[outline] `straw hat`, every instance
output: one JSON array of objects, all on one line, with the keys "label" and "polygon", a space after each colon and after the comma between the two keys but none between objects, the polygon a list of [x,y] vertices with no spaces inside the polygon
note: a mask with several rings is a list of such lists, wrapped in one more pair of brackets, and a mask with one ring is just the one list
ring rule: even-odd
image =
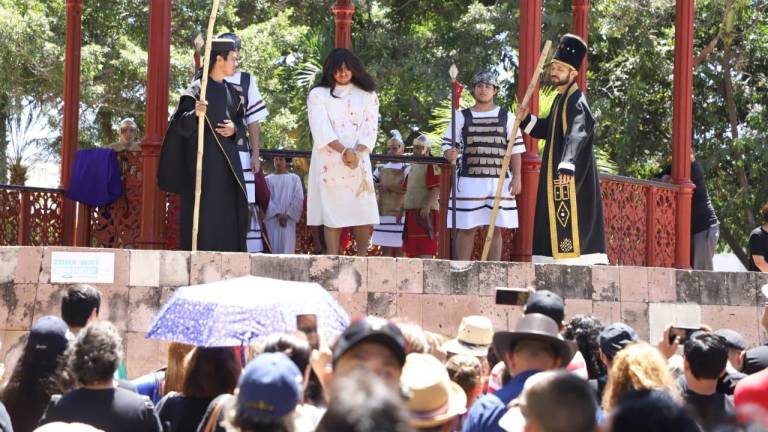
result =
[{"label": "straw hat", "polygon": [[451,381],[443,364],[430,354],[413,353],[407,356],[401,377],[401,383],[410,393],[410,398],[407,403],[408,408],[411,414],[411,425],[416,428],[428,428],[447,423],[456,416],[463,415],[466,411],[466,394],[459,385]]},{"label": "straw hat", "polygon": [[494,334],[493,327],[491,320],[484,316],[475,315],[463,317],[458,330],[457,338],[448,341],[443,344],[442,348],[449,353],[456,354],[467,355],[477,357],[485,357],[492,343]]}]

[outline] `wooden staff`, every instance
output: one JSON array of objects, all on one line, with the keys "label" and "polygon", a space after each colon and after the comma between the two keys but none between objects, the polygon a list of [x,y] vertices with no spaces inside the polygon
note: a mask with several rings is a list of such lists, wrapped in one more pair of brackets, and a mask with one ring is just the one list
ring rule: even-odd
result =
[{"label": "wooden staff", "polygon": [[[489,254],[492,241],[504,183],[511,158],[513,148],[519,128],[522,119],[516,116],[512,131],[511,139],[509,140],[503,161],[494,199],[494,204],[485,240],[481,258],[483,261],[487,260]],[[549,54],[551,45],[551,41],[547,41],[540,55],[536,70],[530,82],[526,92],[524,98],[519,107],[527,107],[540,76],[543,70],[544,64]]]},{"label": "wooden staff", "polygon": [[[451,186],[452,219],[451,240],[451,259],[455,259],[457,253],[457,217],[456,213],[457,203],[457,172],[456,161],[453,160],[451,170],[452,175]],[[454,63],[449,69],[449,75],[451,79],[451,143],[452,149],[456,149],[455,123],[456,119],[456,97],[455,86],[458,70]]]},{"label": "wooden staff", "polygon": [[[202,165],[204,149],[205,116],[198,116],[198,139],[196,169],[195,194],[192,233],[192,251],[197,251],[201,191],[202,169]],[[210,57],[214,28],[219,4],[219,0],[213,0],[212,8],[208,23],[207,34],[205,45],[205,51],[201,81],[201,86],[200,101],[205,101],[207,88]]]}]

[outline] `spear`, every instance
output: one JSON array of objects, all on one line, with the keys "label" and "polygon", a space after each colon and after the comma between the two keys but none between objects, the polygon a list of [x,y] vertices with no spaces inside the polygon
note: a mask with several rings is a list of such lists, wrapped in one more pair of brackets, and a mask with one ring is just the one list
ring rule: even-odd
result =
[{"label": "spear", "polygon": [[[457,171],[456,166],[456,161],[455,160],[451,162],[452,167],[451,196],[452,215],[451,244],[451,258],[455,257],[457,253],[456,244],[457,240],[456,215]],[[455,87],[458,70],[455,64],[452,64],[449,70],[449,75],[451,79],[451,145],[454,150],[456,147],[456,136],[455,128],[456,106],[456,98]]]},{"label": "spear", "polygon": [[[192,233],[192,251],[197,251],[199,220],[199,216],[201,192],[202,166],[204,147],[205,115],[198,117],[198,138],[196,168],[195,193]],[[201,84],[200,101],[205,101],[207,88],[210,57],[214,28],[219,4],[219,0],[213,0],[212,8],[208,23],[207,33],[203,66],[203,71],[201,79]]]},{"label": "spear", "polygon": [[[512,151],[520,125],[523,119],[516,116],[512,131],[511,138],[508,142],[506,151],[504,157],[494,199],[494,203],[491,215],[482,253],[481,260],[486,261],[489,254],[496,222],[496,219],[500,204],[501,195],[511,158]],[[550,50],[551,45],[551,41],[547,41],[542,51],[533,77],[530,82],[524,97],[519,107],[527,107],[530,99],[537,84]]]}]

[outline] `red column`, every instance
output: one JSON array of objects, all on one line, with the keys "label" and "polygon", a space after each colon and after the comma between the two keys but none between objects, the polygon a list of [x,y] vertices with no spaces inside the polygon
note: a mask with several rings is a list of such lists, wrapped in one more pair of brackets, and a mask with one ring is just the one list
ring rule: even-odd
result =
[{"label": "red column", "polygon": [[[589,8],[590,4],[589,0],[573,0],[572,7],[572,29],[573,33],[582,38],[588,47],[589,21]],[[587,74],[588,52],[579,71],[578,82],[580,88],[585,95],[587,91]]]},{"label": "red column", "polygon": [[[65,68],[64,72],[63,121],[62,144],[61,148],[62,156],[60,184],[62,189],[69,188],[71,169],[78,146],[79,99],[80,83],[81,18],[83,6],[83,0],[67,0]],[[64,245],[71,246],[75,244],[76,209],[75,202],[64,198],[63,211],[63,225],[62,240]]]},{"label": "red column", "polygon": [[[513,248],[512,259],[516,261],[531,261],[533,237],[533,228],[535,213],[537,191],[541,161],[538,152],[538,141],[524,134],[526,152],[522,158],[522,193],[517,196],[519,227],[513,242]],[[528,85],[534,74],[541,48],[541,0],[520,0],[520,46],[519,51],[520,73],[518,83],[518,101],[523,99]],[[532,114],[538,114],[538,86],[529,103],[529,109]]]},{"label": "red column", "polygon": [[672,169],[673,183],[680,185],[680,189],[677,197],[677,211],[675,268],[690,269],[691,213],[691,202],[694,186],[690,179],[691,175],[692,106],[692,79],[694,20],[694,0],[677,0],[676,5],[674,81],[673,96],[673,160]]},{"label": "red column", "polygon": [[335,35],[335,47],[351,49],[351,32],[352,16],[355,12],[355,8],[351,0],[337,0],[335,4],[331,8],[334,14],[336,26]]},{"label": "red column", "polygon": [[164,244],[163,238],[164,218],[164,194],[158,189],[156,177],[160,150],[167,124],[170,52],[171,0],[151,0],[150,7],[146,110],[146,130],[145,137],[141,144],[142,154],[142,170],[141,229],[137,243],[144,249],[162,249]]}]

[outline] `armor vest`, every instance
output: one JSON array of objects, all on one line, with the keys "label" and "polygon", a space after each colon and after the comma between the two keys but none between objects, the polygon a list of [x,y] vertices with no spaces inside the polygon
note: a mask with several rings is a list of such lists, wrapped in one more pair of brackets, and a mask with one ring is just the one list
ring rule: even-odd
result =
[{"label": "armor vest", "polygon": [[508,109],[500,108],[497,117],[490,117],[474,118],[470,109],[461,110],[464,117],[464,125],[462,129],[462,143],[463,141],[461,176],[466,177],[499,178],[501,172],[501,168],[507,147],[507,129]]},{"label": "armor vest", "polygon": [[[415,163],[411,165],[411,169],[408,176],[408,181],[407,190],[405,195],[404,208],[407,209],[421,209],[425,204],[429,198],[430,192],[431,190],[426,187],[426,179],[428,164],[421,164]],[[439,210],[439,205],[436,201],[431,209],[435,210]],[[436,165],[434,169],[439,169]]]},{"label": "armor vest", "polygon": [[[393,216],[400,216],[403,209],[404,194],[395,192],[380,192],[378,202],[380,215]],[[405,179],[405,172],[406,166],[404,163],[401,168],[381,168],[379,176],[381,185],[396,188],[401,186]]]}]

